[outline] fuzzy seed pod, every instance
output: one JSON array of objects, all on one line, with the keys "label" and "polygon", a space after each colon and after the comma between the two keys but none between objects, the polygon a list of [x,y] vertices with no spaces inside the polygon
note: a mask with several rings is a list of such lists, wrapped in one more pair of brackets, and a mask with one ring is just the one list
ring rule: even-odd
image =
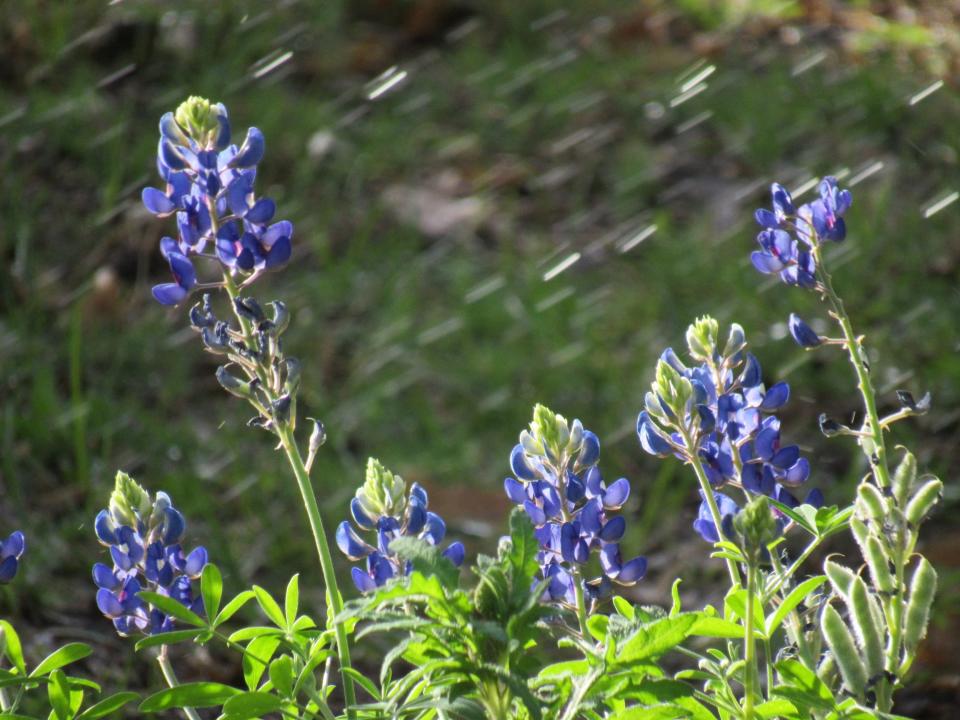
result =
[{"label": "fuzzy seed pod", "polygon": [[866,547],[864,553],[874,586],[881,592],[888,593],[895,591],[895,580],[889,568],[888,556],[879,537],[870,535],[867,539]]},{"label": "fuzzy seed pod", "polygon": [[916,481],[917,471],[917,464],[914,456],[911,452],[906,451],[902,459],[895,472],[892,484],[893,493],[898,504],[902,507],[906,506],[909,497]]},{"label": "fuzzy seed pod", "polygon": [[933,507],[940,499],[942,493],[943,485],[941,481],[934,477],[930,477],[916,492],[908,504],[906,510],[906,518],[909,523],[914,526],[920,523]]},{"label": "fuzzy seed pod", "polygon": [[925,637],[929,620],[930,609],[934,598],[937,582],[937,575],[931,564],[922,556],[911,580],[909,603],[907,607],[904,637],[904,643],[909,652],[914,652],[921,640]]},{"label": "fuzzy seed pod", "polygon": [[850,586],[856,578],[855,573],[846,567],[827,559],[824,564],[824,572],[828,576],[833,587],[836,593],[842,597],[846,598],[850,590]]},{"label": "fuzzy seed pod", "polygon": [[863,655],[868,676],[873,677],[883,669],[883,646],[880,627],[876,622],[868,590],[862,578],[856,577],[851,586],[848,603],[851,622]]},{"label": "fuzzy seed pod", "polygon": [[862,660],[857,650],[852,636],[848,628],[834,607],[829,604],[824,610],[822,619],[824,635],[828,643],[839,668],[845,684],[850,691],[857,695],[862,695],[867,683],[867,674]]},{"label": "fuzzy seed pod", "polygon": [[888,512],[886,502],[878,489],[874,485],[865,482],[860,484],[857,490],[857,496],[856,507],[858,515],[862,517],[868,518],[878,523],[882,523]]}]

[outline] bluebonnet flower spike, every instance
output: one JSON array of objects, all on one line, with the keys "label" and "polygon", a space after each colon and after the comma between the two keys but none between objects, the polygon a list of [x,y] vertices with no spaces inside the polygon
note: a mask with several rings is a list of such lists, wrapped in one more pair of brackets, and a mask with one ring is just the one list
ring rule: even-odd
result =
[{"label": "bluebonnet flower spike", "polygon": [[[357,588],[364,593],[381,586],[392,578],[407,575],[412,571],[412,564],[401,560],[390,548],[390,542],[400,536],[417,537],[433,545],[440,545],[446,533],[445,523],[439,516],[428,510],[428,494],[415,482],[407,493],[405,482],[375,459],[369,458],[364,482],[349,505],[354,525],[345,520],[338,526],[335,537],[339,548],[351,561],[362,561],[364,566],[352,568],[352,577]],[[453,542],[441,553],[458,567],[464,562],[465,550],[461,542]],[[376,541],[370,544],[359,533],[376,534]]]},{"label": "bluebonnet flower spike", "polygon": [[592,555],[598,555],[603,573],[601,577],[583,582],[582,587],[592,605],[610,594],[613,582],[623,585],[633,585],[646,574],[647,560],[641,557],[623,560],[619,544],[626,531],[625,518],[611,514],[622,508],[630,493],[630,482],[623,477],[606,486],[597,467],[600,455],[600,442],[596,435],[583,427],[578,419],[571,422],[541,405],[536,405],[529,429],[521,432],[520,441],[510,453],[510,467],[515,476],[504,479],[504,490],[512,502],[523,508],[535,526],[535,532],[541,547],[538,557],[545,586],[545,599],[570,607],[576,604],[575,576],[580,574]]},{"label": "bluebonnet flower spike", "polygon": [[[645,452],[659,456],[675,455],[690,463],[697,457],[712,489],[717,492],[729,484],[753,493],[767,495],[787,504],[797,504],[786,488],[802,485],[810,476],[810,465],[797,446],[781,444],[780,420],[773,414],[789,400],[790,391],[788,383],[780,382],[767,388],[763,383],[759,361],[746,350],[746,338],[740,326],[733,327],[722,353],[717,346],[718,328],[712,318],[699,318],[687,331],[690,355],[703,361],[696,365],[687,367],[672,349],[665,350],[658,365],[656,377],[637,422],[638,439]],[[719,536],[706,499],[702,498],[701,510],[693,528],[705,539],[715,541]],[[737,505],[723,493],[714,492],[722,516],[734,516]]]},{"label": "bluebonnet flower spike", "polygon": [[0,583],[8,583],[13,580],[18,570],[20,560],[24,553],[26,548],[26,543],[24,534],[20,531],[14,531],[4,540],[0,540]]},{"label": "bluebonnet flower spike", "polygon": [[207,563],[207,550],[201,546],[186,554],[178,543],[185,529],[185,520],[166,493],[158,492],[153,499],[138,483],[121,471],[117,476],[109,507],[97,515],[94,528],[100,542],[109,548],[112,566],[97,562],[92,569],[93,581],[98,588],[96,599],[98,607],[105,616],[112,620],[119,634],[128,635],[138,632],[148,634],[170,631],[173,627],[174,619],[139,599],[138,592],[148,590],[174,598],[197,614],[203,614],[202,598],[194,593],[193,584]]},{"label": "bluebonnet flower spike", "polygon": [[163,217],[175,214],[178,232],[177,239],[166,237],[161,241],[161,252],[169,265],[175,281],[154,286],[153,295],[163,305],[177,305],[187,297],[198,284],[191,258],[212,245],[226,273],[248,275],[282,266],[291,256],[293,224],[284,220],[273,222],[276,206],[270,198],[255,196],[256,166],[263,157],[265,145],[262,131],[251,127],[241,148],[230,144],[231,129],[227,109],[221,104],[213,104],[203,98],[191,97],[179,106],[175,113],[167,113],[161,119],[157,166],[166,188],[145,188],[141,196],[148,212]]}]

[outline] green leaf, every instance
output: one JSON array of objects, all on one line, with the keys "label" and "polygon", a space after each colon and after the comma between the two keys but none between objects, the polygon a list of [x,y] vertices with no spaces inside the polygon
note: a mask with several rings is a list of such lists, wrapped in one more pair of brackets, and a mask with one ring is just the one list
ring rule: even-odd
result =
[{"label": "green leaf", "polygon": [[76,720],[98,720],[98,718],[107,716],[139,698],[138,694],[131,692],[122,692],[110,696],[96,703],[77,716]]},{"label": "green leaf", "polygon": [[678,713],[675,717],[690,717],[696,720],[714,720],[712,713],[694,698],[694,689],[688,684],[674,680],[646,678],[639,682],[631,682],[628,692],[630,697],[645,705],[656,707],[662,704],[676,708]]},{"label": "green leaf", "polygon": [[607,630],[609,619],[606,615],[597,614],[589,617],[587,621],[587,628],[589,632],[597,641],[601,643],[605,642],[607,635]]},{"label": "green leaf", "polygon": [[218,568],[213,563],[209,563],[204,566],[201,576],[201,593],[203,601],[205,614],[209,618],[215,618],[219,611],[223,587],[221,574]]},{"label": "green leaf", "polygon": [[635,616],[635,611],[632,605],[626,599],[616,594],[613,598],[613,604],[619,615],[629,620],[633,620]]},{"label": "green leaf", "polygon": [[676,578],[673,583],[671,589],[672,605],[669,614],[672,617],[678,615],[682,610],[679,588],[682,581],[680,578]]},{"label": "green leaf", "polygon": [[[800,512],[804,507],[811,508],[813,507],[805,504],[796,509],[791,508],[775,500],[769,499],[769,503],[782,513],[802,527],[813,536],[820,536],[815,523],[808,519],[805,515]],[[815,516],[815,508],[814,510],[814,518]]]},{"label": "green leaf", "polygon": [[230,698],[242,692],[236,688],[216,682],[197,682],[182,684],[174,687],[165,689],[146,698],[138,707],[141,712],[152,713],[173,708],[191,707],[196,708],[213,707],[222,705]]},{"label": "green leaf", "polygon": [[242,642],[264,636],[279,636],[283,634],[283,631],[276,628],[265,626],[252,626],[241,628],[233,633],[228,638],[230,642]]},{"label": "green leaf", "polygon": [[254,597],[254,593],[249,590],[244,590],[227,603],[227,605],[219,612],[212,626],[217,627],[228,620],[250,600]]},{"label": "green leaf", "polygon": [[271,693],[255,691],[237,694],[229,698],[223,705],[223,712],[226,719],[231,720],[249,720],[253,718],[258,718],[268,713],[280,711],[284,704],[282,700]]},{"label": "green leaf", "polygon": [[90,647],[83,643],[70,643],[58,649],[49,655],[30,673],[29,678],[40,677],[60,668],[90,655],[92,651]]},{"label": "green leaf", "polygon": [[147,636],[137,641],[135,645],[135,650],[138,651],[148,648],[160,645],[171,645],[187,641],[191,641],[205,631],[198,629],[187,629],[183,630],[179,630]]},{"label": "green leaf", "polygon": [[696,636],[718,638],[742,638],[744,634],[743,626],[739,623],[714,616],[707,615],[703,613],[696,613],[697,619],[691,631],[690,636]]},{"label": "green leaf", "polygon": [[274,687],[281,696],[287,698],[291,696],[294,680],[294,674],[293,663],[291,657],[287,655],[282,655],[271,662],[269,669],[269,677]]},{"label": "green leaf", "polygon": [[691,713],[673,704],[659,704],[651,706],[633,706],[616,711],[608,716],[608,720],[677,720],[691,717]]},{"label": "green leaf", "polygon": [[361,685],[370,696],[376,701],[382,700],[381,692],[371,680],[354,668],[350,667],[351,668],[344,668],[343,671],[354,679],[357,683]]},{"label": "green leaf", "polygon": [[299,603],[299,584],[298,579],[300,575],[296,574],[291,577],[286,589],[285,598],[285,616],[288,627],[292,627],[297,618]]},{"label": "green leaf", "polygon": [[70,709],[70,688],[65,675],[61,670],[53,670],[50,674],[50,681],[47,687],[49,700],[54,714],[58,720],[69,720],[73,715]]},{"label": "green leaf", "polygon": [[832,710],[835,706],[835,699],[829,688],[817,677],[815,673],[796,660],[789,659],[775,664],[776,669],[782,679],[789,684],[792,688],[774,687],[773,694],[786,698],[799,708],[811,708],[821,710]]},{"label": "green leaf", "polygon": [[173,598],[153,592],[146,591],[142,591],[137,594],[140,599],[154,606],[163,612],[190,625],[203,628],[207,628],[207,622],[202,618]]},{"label": "green leaf", "polygon": [[622,642],[615,660],[620,663],[634,663],[658,656],[671,649],[686,639],[690,634],[697,621],[697,616],[690,614],[682,614],[677,616],[662,618],[640,627]]},{"label": "green leaf", "polygon": [[511,513],[509,520],[509,526],[511,542],[508,557],[511,565],[514,569],[514,585],[528,588],[533,582],[539,570],[537,556],[540,549],[534,531],[533,525],[526,513],[519,508],[515,508]]},{"label": "green leaf", "polygon": [[5,640],[5,654],[11,662],[22,674],[26,674],[26,668],[20,640],[19,636],[11,624],[5,620],[0,620],[0,631],[3,635]]},{"label": "green leaf", "polygon": [[755,713],[761,718],[767,719],[784,718],[793,718],[798,717],[796,708],[792,703],[785,699],[779,699],[777,700],[772,700],[762,703],[754,708]]},{"label": "green leaf", "polygon": [[256,689],[273,656],[280,644],[281,638],[277,636],[261,636],[252,640],[246,647],[242,661],[243,672],[248,689],[252,691]]},{"label": "green leaf", "polygon": [[794,588],[777,608],[773,615],[767,618],[765,630],[767,637],[771,637],[781,624],[788,613],[794,609],[810,595],[814,590],[828,580],[824,574],[810,578]]},{"label": "green leaf", "polygon": [[279,605],[267,591],[261,587],[254,585],[253,590],[258,603],[268,618],[279,628],[286,629],[286,622],[282,611]]},{"label": "green leaf", "polygon": [[[742,588],[737,588],[728,593],[725,599],[726,615],[734,614],[743,621],[746,619],[746,611],[747,597],[746,590]],[[754,625],[757,635],[762,638],[766,638],[765,631],[761,599],[755,595],[754,598]]]},{"label": "green leaf", "polygon": [[390,542],[390,550],[395,553],[402,559],[412,562],[414,569],[424,575],[436,577],[444,587],[452,588],[458,586],[460,571],[450,560],[443,556],[439,548],[422,539],[415,537],[398,537]]}]

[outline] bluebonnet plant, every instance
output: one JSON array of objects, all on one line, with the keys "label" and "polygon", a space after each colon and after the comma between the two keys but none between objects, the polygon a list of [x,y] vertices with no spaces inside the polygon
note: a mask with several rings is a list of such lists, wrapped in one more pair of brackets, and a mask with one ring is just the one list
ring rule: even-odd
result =
[{"label": "bluebonnet plant", "polygon": [[[390,579],[407,575],[412,571],[412,563],[399,557],[390,548],[391,541],[399,537],[417,537],[434,546],[441,544],[446,532],[445,523],[439,515],[428,510],[428,495],[422,486],[413,482],[408,494],[405,482],[375,459],[370,457],[367,465],[364,485],[358,489],[350,507],[354,523],[361,532],[376,533],[375,544],[368,544],[346,520],[341,523],[336,530],[337,546],[352,561],[364,560],[364,569],[352,567],[352,578],[360,592],[367,592],[383,585]],[[459,567],[462,563],[465,555],[464,545],[454,541],[441,554]]]},{"label": "bluebonnet plant", "polygon": [[98,588],[96,599],[98,607],[105,616],[112,620],[119,634],[128,635],[138,632],[149,634],[170,631],[174,625],[172,618],[138,598],[138,592],[147,590],[174,598],[197,614],[203,614],[202,598],[194,595],[192,581],[198,579],[207,561],[207,551],[201,545],[186,555],[178,543],[185,529],[184,518],[164,492],[158,492],[154,498],[128,475],[119,472],[108,508],[103,510],[96,516],[95,529],[98,539],[111,550],[112,567],[102,563],[93,565],[93,579]]},{"label": "bluebonnet plant", "polygon": [[762,250],[752,252],[751,260],[755,268],[765,274],[778,273],[785,283],[811,289],[817,287],[815,247],[820,239],[841,242],[847,235],[843,216],[853,201],[849,190],[839,190],[835,177],[825,177],[819,185],[819,198],[797,208],[787,190],[781,184],[773,183],[771,190],[773,210],[759,209],[754,216],[762,229],[756,239]]},{"label": "bluebonnet plant", "polygon": [[[774,413],[788,401],[790,393],[789,384],[780,381],[768,388],[763,383],[760,362],[748,350],[744,330],[737,323],[731,326],[726,344],[721,352],[718,346],[719,324],[711,317],[702,317],[687,330],[688,350],[696,365],[686,366],[671,348],[666,349],[659,360],[655,380],[645,399],[645,408],[638,416],[637,431],[641,446],[649,453],[662,457],[674,455],[702,470],[707,487],[701,487],[702,504],[694,527],[703,538],[714,543],[719,538],[713,506],[717,507],[720,518],[736,515],[736,502],[717,491],[726,486],[738,487],[748,493],[763,494],[792,507],[799,504],[787,488],[803,486],[810,474],[810,464],[795,445],[784,445],[781,440],[781,423]],[[813,490],[806,498],[807,503],[818,505],[823,501],[819,491]]]},{"label": "bluebonnet plant", "polygon": [[24,534],[20,531],[14,531],[4,540],[0,540],[0,583],[7,583],[13,580],[18,571],[20,559],[24,553],[26,548],[26,543]]},{"label": "bluebonnet plant", "polygon": [[[257,167],[264,154],[264,137],[259,129],[251,127],[239,148],[231,143],[231,129],[226,107],[192,96],[174,112],[167,112],[161,119],[157,163],[158,172],[166,184],[164,189],[147,187],[141,196],[147,210],[159,216],[176,214],[178,238],[163,237],[160,247],[175,280],[153,287],[153,296],[164,305],[178,305],[199,285],[192,258],[197,257],[219,260],[226,273],[246,275],[248,284],[264,271],[283,265],[290,258],[293,227],[289,221],[272,222],[276,210],[275,203],[268,197],[257,198],[254,189]],[[208,245],[213,246],[214,254],[207,252]]]},{"label": "bluebonnet plant", "polygon": [[[515,476],[504,479],[504,488],[510,500],[523,508],[535,526],[535,533],[541,547],[539,558],[542,576],[546,583],[544,594],[547,599],[579,610],[581,592],[594,604],[611,592],[611,582],[627,586],[634,584],[646,574],[647,562],[643,556],[624,561],[619,544],[626,530],[625,518],[612,514],[620,509],[629,497],[631,483],[624,477],[606,486],[597,466],[600,454],[600,440],[577,419],[571,423],[542,405],[536,405],[529,430],[523,431],[510,456],[510,466]],[[594,553],[599,556],[602,576],[586,581],[582,580],[585,567]]]}]

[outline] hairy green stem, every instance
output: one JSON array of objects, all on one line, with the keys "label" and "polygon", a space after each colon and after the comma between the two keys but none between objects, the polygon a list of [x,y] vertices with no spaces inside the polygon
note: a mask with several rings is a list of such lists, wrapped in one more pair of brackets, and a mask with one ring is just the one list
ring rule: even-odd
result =
[{"label": "hairy green stem", "polygon": [[[866,435],[859,443],[871,467],[878,485],[882,490],[892,486],[883,432],[884,426],[877,409],[876,394],[866,362],[861,339],[857,336],[841,299],[832,286],[831,277],[824,264],[821,247],[818,243],[813,250],[823,295],[830,305],[843,334],[843,340],[858,380],[858,387],[864,403],[866,417],[862,428]],[[897,682],[896,674],[899,670],[904,617],[903,574],[907,558],[904,543],[904,527],[897,530],[891,561],[896,570],[896,586],[893,594],[883,599],[883,609],[888,625],[888,641],[886,651],[886,670],[893,675],[893,679],[884,678],[877,683],[877,708],[883,712],[889,712],[892,707],[893,690]]]},{"label": "hairy green stem", "polygon": [[[690,463],[693,467],[699,481],[705,499],[709,507],[717,530],[718,536],[722,537],[722,517],[715,499],[713,490],[708,479],[699,455],[693,447],[692,438],[685,428],[681,428],[681,434],[684,440],[685,446],[690,452]],[[739,571],[735,562],[727,557],[726,562],[732,583],[736,586],[742,585]]]},{"label": "hairy green stem", "polygon": [[754,627],[756,608],[756,577],[757,571],[755,558],[751,558],[747,564],[747,580],[746,615],[744,625],[744,693],[743,714],[744,720],[752,720],[754,716],[754,701],[758,691],[758,669],[757,665],[755,631]]},{"label": "hairy green stem", "polygon": [[[321,569],[329,598],[331,612],[333,613],[342,683],[348,718],[355,718],[356,695],[354,681],[348,671],[351,666],[349,643],[344,623],[336,619],[343,611],[343,601],[339,588],[334,564],[319,508],[309,475],[298,446],[290,423],[278,422],[276,431],[298,485],[320,561]],[[224,286],[230,299],[233,311],[240,325],[245,339],[249,345],[253,347],[253,331],[248,320],[236,312],[235,301],[238,296],[238,288],[229,273],[224,273]],[[266,380],[266,370],[258,363],[257,374],[262,380]],[[261,386],[268,392],[269,384],[265,382]]]},{"label": "hairy green stem", "polygon": [[[171,689],[178,686],[179,682],[167,655],[167,646],[163,645],[157,657],[157,661],[166,682]],[[182,710],[188,720],[201,720],[199,714],[191,707],[183,707]]]}]

